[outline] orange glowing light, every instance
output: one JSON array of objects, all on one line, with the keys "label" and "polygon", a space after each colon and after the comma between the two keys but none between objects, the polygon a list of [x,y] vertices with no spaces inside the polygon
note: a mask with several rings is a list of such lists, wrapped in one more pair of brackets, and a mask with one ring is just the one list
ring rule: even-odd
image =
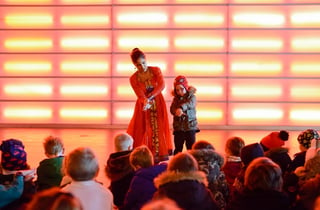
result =
[{"label": "orange glowing light", "polygon": [[95,48],[99,49],[100,48],[104,48],[109,46],[109,40],[105,38],[78,38],[74,37],[72,38],[68,38],[62,39],[60,45],[64,48],[70,49],[75,48]]},{"label": "orange glowing light", "polygon": [[267,26],[265,27],[272,26],[283,26],[285,23],[285,19],[284,15],[276,14],[271,14],[253,13],[249,14],[245,13],[241,14],[237,14],[234,16],[233,17],[233,21],[234,21],[236,25],[250,25]]},{"label": "orange glowing light", "polygon": [[222,111],[217,109],[217,110],[200,109],[198,110],[197,111],[197,117],[200,121],[202,119],[206,121],[207,120],[221,120],[223,117],[223,113]]},{"label": "orange glowing light", "polygon": [[290,111],[290,118],[291,120],[304,121],[308,122],[313,121],[319,121],[320,117],[320,110],[316,109],[307,109],[309,110],[301,109],[297,109],[299,110],[294,110]]},{"label": "orange glowing light", "polygon": [[181,48],[195,48],[199,49],[206,48],[220,48],[224,47],[224,40],[220,38],[204,38],[206,37],[200,38],[190,37],[186,37],[184,38],[176,38],[174,41],[175,48],[176,47]]},{"label": "orange glowing light", "polygon": [[34,84],[17,84],[15,85],[5,85],[4,88],[4,92],[9,95],[51,95],[53,91],[53,90],[52,86],[48,85]]},{"label": "orange glowing light", "polygon": [[89,95],[87,94],[94,95],[106,95],[108,91],[108,88],[104,86],[86,85],[62,85],[60,88],[60,93],[63,95]]},{"label": "orange glowing light", "polygon": [[277,62],[273,62],[273,63],[269,61],[263,62],[257,62],[254,61],[250,62],[235,62],[231,64],[231,71],[234,73],[250,73],[259,72],[269,74],[276,74],[281,72],[283,67],[281,63]]},{"label": "orange glowing light", "polygon": [[51,26],[53,23],[53,17],[49,15],[44,15],[36,14],[38,15],[32,14],[28,15],[26,14],[22,15],[18,15],[10,14],[12,15],[5,16],[5,21],[6,25],[11,26],[19,27],[20,26],[31,26],[35,27],[44,26]]},{"label": "orange glowing light", "polygon": [[298,73],[303,75],[316,74],[320,74],[320,62],[293,62],[290,67],[290,70],[294,73]]},{"label": "orange glowing light", "polygon": [[130,119],[133,114],[133,109],[118,109],[116,112],[116,118],[125,119]]},{"label": "orange glowing light", "polygon": [[205,86],[197,85],[196,90],[197,88],[197,93],[201,94],[202,95],[216,95],[220,96],[224,93],[223,90],[224,90],[223,87],[219,86]]},{"label": "orange glowing light", "polygon": [[307,12],[299,12],[293,13],[290,17],[291,23],[295,25],[312,25],[319,26],[320,24],[320,15],[318,11],[317,12],[313,12],[309,11]]},{"label": "orange glowing light", "polygon": [[302,85],[304,86],[296,86],[291,88],[290,91],[290,96],[294,98],[295,99],[309,99],[320,98],[320,87],[316,87],[312,86],[308,87],[307,85]]},{"label": "orange glowing light", "polygon": [[19,119],[32,118],[42,118],[47,119],[52,117],[52,110],[43,108],[7,108],[3,110],[4,116],[6,118],[15,118]]},{"label": "orange glowing light", "polygon": [[120,95],[127,96],[132,94],[133,92],[133,91],[130,85],[118,85],[117,88],[117,94]]},{"label": "orange glowing light", "polygon": [[5,62],[4,65],[4,69],[6,72],[15,73],[38,73],[36,74],[44,73],[48,73],[52,71],[52,67],[51,63],[47,62],[43,62],[39,61],[40,62],[35,61],[31,62],[25,62],[16,61],[12,62]]},{"label": "orange glowing light", "polygon": [[35,38],[29,39],[11,39],[5,40],[4,46],[8,49],[28,49],[32,50],[37,49],[49,49],[53,47],[53,43],[52,40],[48,39],[44,39],[38,38],[40,39]]},{"label": "orange glowing light", "polygon": [[234,109],[232,113],[233,118],[236,119],[242,120],[251,119],[261,120],[266,119],[278,119],[278,120],[282,119],[284,115],[283,110],[279,109],[269,109],[265,108],[261,109],[249,108],[251,109]]},{"label": "orange glowing light", "polygon": [[153,12],[151,13],[147,13],[143,12],[145,13],[138,13],[130,14],[128,13],[119,15],[116,20],[120,23],[138,23],[143,25],[145,23],[149,24],[150,23],[155,23],[153,24],[162,23],[166,23],[168,22],[168,18],[167,14],[163,13],[157,13]]},{"label": "orange glowing light", "polygon": [[244,96],[263,97],[269,97],[267,98],[274,97],[278,97],[282,95],[283,93],[282,88],[280,87],[268,87],[256,85],[246,86],[240,86],[234,85],[236,86],[231,87],[231,95],[234,96]]},{"label": "orange glowing light", "polygon": [[73,108],[75,109],[61,109],[59,112],[60,117],[65,118],[106,118],[107,116],[107,110],[103,109],[96,109],[92,108],[88,109],[82,108],[84,109],[78,108],[80,109]]},{"label": "orange glowing light", "polygon": [[118,44],[120,47],[129,48],[127,47],[133,48],[137,46],[141,46],[145,48],[150,47],[155,47],[161,49],[167,49],[169,46],[169,39],[164,37],[155,37],[157,36],[151,37],[146,37],[142,36],[138,38],[121,38],[118,40]]},{"label": "orange glowing light", "polygon": [[174,67],[175,71],[176,72],[190,74],[194,73],[196,68],[196,75],[205,74],[208,72],[223,73],[224,69],[224,65],[223,63],[213,62],[207,62],[199,63],[184,61],[186,62],[179,62],[175,63]]},{"label": "orange glowing light", "polygon": [[107,63],[103,62],[88,62],[74,61],[71,61],[67,62],[62,62],[60,67],[63,73],[75,73],[79,72],[96,73],[105,73],[109,70],[109,66]]},{"label": "orange glowing light", "polygon": [[224,17],[220,15],[206,14],[192,14],[188,13],[190,14],[178,14],[174,16],[174,22],[178,24],[189,24],[187,25],[193,24],[191,25],[200,24],[214,24],[212,25],[222,24],[224,21]]},{"label": "orange glowing light", "polygon": [[239,49],[262,49],[279,50],[283,48],[283,42],[282,40],[268,39],[260,39],[260,40],[251,38],[253,39],[238,39],[232,40],[231,44],[232,48]]},{"label": "orange glowing light", "polygon": [[105,25],[109,24],[109,17],[107,16],[103,16],[85,15],[86,16],[80,15],[75,15],[71,16],[71,15],[69,16],[62,16],[61,19],[61,23],[66,26],[73,26],[92,25]]},{"label": "orange glowing light", "polygon": [[311,37],[307,38],[294,38],[291,43],[291,47],[295,50],[320,50],[320,38],[316,37]]}]

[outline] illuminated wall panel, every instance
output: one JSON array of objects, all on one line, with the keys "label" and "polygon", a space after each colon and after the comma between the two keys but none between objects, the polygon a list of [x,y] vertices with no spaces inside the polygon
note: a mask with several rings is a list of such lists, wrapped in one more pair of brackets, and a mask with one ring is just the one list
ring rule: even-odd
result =
[{"label": "illuminated wall panel", "polygon": [[[137,46],[146,52],[148,65],[160,67],[165,80],[166,87],[163,92],[168,109],[172,100],[173,79],[178,75],[188,76],[189,84],[197,88],[197,113],[200,127],[221,128],[228,126],[253,126],[261,128],[268,126],[319,126],[320,80],[320,1],[314,0],[143,0],[2,0],[0,4],[0,71],[0,119],[2,124],[59,124],[120,125],[126,127],[132,115],[136,97],[129,83],[129,78],[136,70],[130,59],[130,51]],[[169,113],[170,125],[173,118]]]}]

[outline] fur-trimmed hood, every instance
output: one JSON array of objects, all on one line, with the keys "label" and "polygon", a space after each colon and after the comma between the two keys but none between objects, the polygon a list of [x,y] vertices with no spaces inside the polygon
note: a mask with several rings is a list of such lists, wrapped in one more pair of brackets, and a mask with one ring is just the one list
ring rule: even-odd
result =
[{"label": "fur-trimmed hood", "polygon": [[208,186],[208,182],[205,173],[201,171],[194,171],[186,173],[179,172],[175,171],[168,171],[164,172],[154,179],[154,183],[156,187],[157,188],[161,187],[160,186],[170,182],[177,182],[185,180],[194,180],[205,185],[206,186]]}]

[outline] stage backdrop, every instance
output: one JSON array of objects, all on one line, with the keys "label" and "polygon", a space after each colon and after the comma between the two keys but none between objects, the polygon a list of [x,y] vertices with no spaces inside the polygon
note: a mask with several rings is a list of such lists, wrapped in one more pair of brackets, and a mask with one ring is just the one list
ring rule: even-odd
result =
[{"label": "stage backdrop", "polygon": [[29,126],[43,125],[126,126],[132,115],[136,97],[129,84],[129,77],[135,70],[129,56],[131,49],[138,47],[146,52],[149,65],[155,65],[161,67],[167,87],[163,92],[169,107],[172,99],[171,92],[174,77],[181,74],[189,77],[189,83],[197,88],[198,112],[199,123],[201,128],[216,128],[245,127],[264,128],[272,126],[297,127],[314,127],[320,124],[320,0],[115,0],[0,0],[0,125],[19,124]]}]

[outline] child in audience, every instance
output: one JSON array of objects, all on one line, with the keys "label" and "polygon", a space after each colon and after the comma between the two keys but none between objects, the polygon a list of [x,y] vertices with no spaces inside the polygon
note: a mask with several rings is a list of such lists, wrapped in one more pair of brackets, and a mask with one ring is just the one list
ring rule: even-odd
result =
[{"label": "child in audience", "polygon": [[43,143],[44,151],[47,158],[41,161],[37,169],[37,190],[39,191],[50,188],[55,186],[59,186],[63,176],[62,171],[62,166],[64,155],[63,157],[64,151],[64,146],[62,141],[59,137],[49,136],[47,137],[46,137]]},{"label": "child in audience", "polygon": [[201,144],[203,148],[200,147],[199,142],[196,142],[192,148],[198,148],[196,149],[189,150],[189,152],[196,160],[198,164],[199,170],[205,172],[208,182],[208,189],[212,192],[214,200],[215,200],[220,210],[224,210],[225,209],[229,194],[229,187],[226,180],[224,173],[221,169],[224,163],[224,157],[214,150],[210,149],[205,149],[209,147],[205,144]]},{"label": "child in audience", "polygon": [[132,180],[124,201],[124,205],[119,210],[140,210],[142,206],[151,200],[156,189],[154,185],[154,178],[158,176],[161,173],[166,170],[167,164],[162,163],[158,165],[153,165],[154,161],[152,153],[150,149],[147,146],[144,145],[137,147],[131,152],[130,157],[130,165],[135,169],[135,174]]},{"label": "child in audience", "polygon": [[240,156],[241,149],[245,146],[245,143],[243,139],[239,137],[236,136],[228,138],[225,145],[226,161],[226,162],[222,168],[222,171],[224,171],[228,185],[231,187],[233,184],[235,179],[239,173],[242,167],[242,164]]},{"label": "child in audience", "polygon": [[109,188],[113,194],[114,204],[119,207],[123,205],[124,198],[129,188],[132,179],[134,174],[134,170],[130,164],[129,157],[132,151],[133,145],[133,138],[129,134],[125,133],[121,133],[116,135],[114,139],[115,145],[115,152],[111,154],[108,159],[105,167],[105,171],[107,176],[110,180],[110,184]]},{"label": "child in audience", "polygon": [[153,200],[143,206],[141,210],[182,210],[182,209],[178,207],[176,203],[172,200],[168,198],[162,198],[164,199]]},{"label": "child in audience", "polygon": [[168,170],[155,178],[155,184],[158,189],[154,196],[154,200],[159,199],[167,198],[171,199],[175,201],[179,207],[185,210],[215,210],[219,209],[213,198],[212,194],[207,187],[208,183],[206,176],[204,172],[198,170],[198,164],[194,157],[187,152],[181,152],[173,156],[169,161]]},{"label": "child in audience", "polygon": [[195,94],[196,90],[194,87],[188,85],[188,82],[185,76],[177,76],[174,81],[174,89],[172,93],[174,97],[170,107],[170,111],[173,116],[174,144],[175,144],[174,155],[182,151],[185,142],[187,150],[191,149],[192,146],[196,140],[196,132],[199,132],[198,124],[196,116],[196,98]]},{"label": "child in audience", "polygon": [[43,210],[47,209],[54,210],[83,210],[83,209],[79,200],[70,193],[66,192],[62,192],[59,187],[50,187],[52,188],[48,189],[36,193],[32,200],[28,205],[26,209],[27,210]]},{"label": "child in audience", "polygon": [[72,179],[71,183],[62,188],[62,192],[69,192],[79,199],[82,206],[84,210],[109,210],[113,209],[113,197],[111,191],[99,183],[94,180],[97,176],[99,171],[99,164],[97,159],[93,151],[89,148],[77,148],[68,154],[64,162],[65,171],[68,176]]},{"label": "child in audience", "polygon": [[289,199],[286,194],[282,192],[282,187],[283,181],[282,176],[282,172],[279,166],[270,159],[266,157],[258,157],[251,162],[248,167],[245,173],[244,190],[240,192],[229,202],[228,210],[282,210],[289,210]]},{"label": "child in audience", "polygon": [[13,174],[13,180],[7,181],[5,181],[1,180],[0,189],[0,209],[1,209],[7,205],[17,200],[22,196],[24,183],[24,178],[22,173],[21,172],[17,172],[14,176]]}]

